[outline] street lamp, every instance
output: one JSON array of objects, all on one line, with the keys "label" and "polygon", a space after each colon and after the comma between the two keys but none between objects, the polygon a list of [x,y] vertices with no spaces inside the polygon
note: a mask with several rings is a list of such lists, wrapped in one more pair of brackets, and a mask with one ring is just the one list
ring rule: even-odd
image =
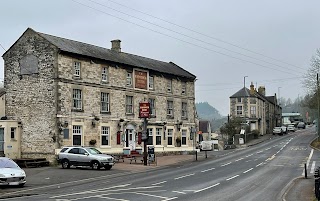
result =
[{"label": "street lamp", "polygon": [[245,78],[249,76],[244,76],[244,88],[245,86]]},{"label": "street lamp", "polygon": [[281,102],[280,93],[280,88],[282,87],[278,87],[278,97],[279,95],[278,99],[279,105],[281,105],[280,100]]}]

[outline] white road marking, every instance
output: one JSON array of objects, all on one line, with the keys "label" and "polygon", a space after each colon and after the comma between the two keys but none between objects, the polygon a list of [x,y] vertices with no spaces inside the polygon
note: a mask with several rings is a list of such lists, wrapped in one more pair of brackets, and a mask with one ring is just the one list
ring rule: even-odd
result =
[{"label": "white road marking", "polygon": [[244,157],[249,157],[253,155],[254,154],[251,154]]},{"label": "white road marking", "polygon": [[227,163],[220,166],[222,167],[226,166],[232,163],[231,162]]},{"label": "white road marking", "polygon": [[172,200],[177,198],[179,197],[171,197],[173,198],[168,198],[161,201],[167,201]]},{"label": "white road marking", "polygon": [[262,161],[260,164],[256,165],[256,167],[258,167],[264,164]]},{"label": "white road marking", "polygon": [[[313,154],[314,149],[311,149],[311,151],[308,158],[306,166],[307,166],[308,169],[309,164]],[[305,170],[303,167],[302,175],[306,174],[305,173]]]},{"label": "white road marking", "polygon": [[193,176],[195,174],[193,173],[191,174],[190,174],[178,177],[174,178],[176,180],[190,176]]},{"label": "white road marking", "polygon": [[164,181],[160,182],[152,184],[150,185],[156,185],[164,183],[168,182],[167,181]]},{"label": "white road marking", "polygon": [[264,161],[270,161],[274,159],[276,155],[275,154],[273,155],[269,158]]},{"label": "white road marking", "polygon": [[270,148],[272,147],[265,149],[265,151],[272,149]]},{"label": "white road marking", "polygon": [[231,180],[239,176],[240,175],[236,175],[227,179],[225,180],[227,181]]},{"label": "white road marking", "polygon": [[216,183],[218,184],[215,184],[211,186],[204,188],[193,192],[196,193],[209,189],[214,187],[220,185],[220,183]]},{"label": "white road marking", "polygon": [[202,173],[205,172],[212,170],[216,169],[215,168],[212,168],[208,169],[201,171]]},{"label": "white road marking", "polygon": [[248,161],[244,161],[246,162],[250,162],[252,160],[246,160]]},{"label": "white road marking", "polygon": [[259,154],[257,153],[262,153],[264,151],[260,151],[255,153]]},{"label": "white road marking", "polygon": [[313,161],[311,168],[311,169],[310,173],[313,174],[314,173],[316,161]]},{"label": "white road marking", "polygon": [[135,194],[148,196],[153,197],[159,198],[167,200],[169,198],[167,197],[159,196],[150,194],[137,192],[132,192]]},{"label": "white road marking", "polygon": [[172,192],[180,194],[187,194],[184,192],[176,191],[172,191]]},{"label": "white road marking", "polygon": [[243,172],[244,174],[254,169],[252,168],[249,169]]},{"label": "white road marking", "polygon": [[234,161],[236,161],[236,162],[244,159],[245,158],[241,158]]}]

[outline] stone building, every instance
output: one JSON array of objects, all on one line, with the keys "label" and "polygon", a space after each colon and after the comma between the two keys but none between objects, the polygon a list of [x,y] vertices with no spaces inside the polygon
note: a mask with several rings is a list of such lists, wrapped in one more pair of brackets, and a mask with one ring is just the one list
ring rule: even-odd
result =
[{"label": "stone building", "polygon": [[111,49],[96,46],[37,32],[32,29],[28,28],[3,56],[5,68],[5,79],[4,86],[6,90],[6,104],[5,109],[7,120],[15,120],[21,123],[21,157],[45,157],[49,159],[53,157],[55,152],[64,146],[72,145],[87,146],[91,145],[96,147],[105,153],[120,153],[124,151],[136,150],[141,151],[142,147],[139,134],[142,130],[142,121],[139,117],[139,102],[150,102],[151,108],[151,117],[148,121],[148,145],[155,145],[155,152],[184,151],[192,150],[194,145],[192,136],[195,126],[195,89],[194,84],[196,76],[190,73],[172,62],[164,62],[122,52],[120,40],[113,40]]},{"label": "stone building", "polygon": [[254,86],[252,82],[249,89],[244,87],[230,97],[230,118],[242,118],[244,123],[249,124],[251,130],[258,130],[262,136],[267,133],[272,133],[272,129],[276,126],[278,126],[281,119],[282,108],[277,104],[276,94],[275,96],[266,96],[265,90],[265,86],[260,86],[257,91]]}]

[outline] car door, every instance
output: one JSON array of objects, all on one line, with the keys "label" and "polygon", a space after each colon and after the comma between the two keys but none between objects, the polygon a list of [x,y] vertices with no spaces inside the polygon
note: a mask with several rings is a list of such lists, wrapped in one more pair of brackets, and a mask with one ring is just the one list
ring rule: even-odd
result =
[{"label": "car door", "polygon": [[83,148],[79,148],[79,153],[78,157],[79,165],[85,166],[89,166],[91,162],[90,154],[84,149]]},{"label": "car door", "polygon": [[78,164],[77,160],[79,152],[79,148],[72,148],[68,153],[68,158],[70,162],[72,165],[76,165]]}]

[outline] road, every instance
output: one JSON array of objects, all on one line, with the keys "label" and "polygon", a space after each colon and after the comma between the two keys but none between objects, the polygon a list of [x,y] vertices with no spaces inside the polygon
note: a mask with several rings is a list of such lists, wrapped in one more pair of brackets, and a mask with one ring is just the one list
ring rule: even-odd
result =
[{"label": "road", "polygon": [[[131,174],[114,174],[107,177],[97,177],[91,180],[86,180],[79,182],[40,187],[33,190],[29,189],[24,192],[25,196],[21,198],[14,198],[6,200],[48,200],[52,201],[91,200],[148,201],[153,200],[158,201],[180,200],[187,201],[191,200],[212,201],[238,200],[242,201],[257,200],[282,200],[282,195],[293,179],[303,175],[304,164],[308,164],[308,175],[312,174],[317,164],[319,165],[319,153],[310,148],[309,143],[316,137],[310,128],[272,139],[268,141],[254,146],[241,149],[224,151],[220,152],[220,156],[213,159],[204,160],[187,163],[146,172]],[[211,152],[208,154],[216,154],[216,152]]]}]

